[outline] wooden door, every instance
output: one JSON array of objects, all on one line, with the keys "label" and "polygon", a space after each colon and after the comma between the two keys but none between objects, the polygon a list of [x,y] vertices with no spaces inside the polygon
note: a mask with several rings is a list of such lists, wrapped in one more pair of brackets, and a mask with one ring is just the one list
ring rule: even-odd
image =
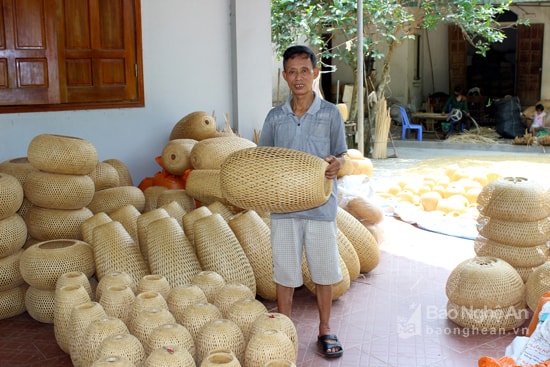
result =
[{"label": "wooden door", "polygon": [[448,30],[448,47],[449,69],[449,93],[457,86],[461,86],[466,94],[467,82],[467,69],[466,71],[467,63],[467,43],[458,27],[454,25],[449,25]]},{"label": "wooden door", "polygon": [[532,24],[529,26],[518,26],[517,53],[517,61],[516,94],[519,98],[521,105],[526,106],[534,105],[540,98],[541,85],[542,61],[544,24]]}]

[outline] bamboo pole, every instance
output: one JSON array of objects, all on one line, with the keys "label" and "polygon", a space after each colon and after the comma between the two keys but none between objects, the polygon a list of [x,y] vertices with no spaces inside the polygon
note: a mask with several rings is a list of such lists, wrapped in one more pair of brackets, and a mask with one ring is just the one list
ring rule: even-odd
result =
[{"label": "bamboo pole", "polygon": [[378,159],[387,158],[387,142],[391,123],[391,119],[387,105],[386,99],[384,97],[378,101],[375,122],[375,134],[374,138],[373,159]]}]

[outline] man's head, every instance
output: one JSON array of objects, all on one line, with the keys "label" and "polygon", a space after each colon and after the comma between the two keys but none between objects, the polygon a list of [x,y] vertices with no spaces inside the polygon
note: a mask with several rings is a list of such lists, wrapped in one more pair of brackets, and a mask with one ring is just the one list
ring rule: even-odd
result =
[{"label": "man's head", "polygon": [[307,95],[313,91],[313,82],[319,75],[319,69],[317,66],[317,60],[315,54],[308,48],[304,46],[291,46],[283,54],[283,70],[282,74],[291,91],[294,96],[303,95]]},{"label": "man's head", "polygon": [[301,56],[302,57],[308,57],[311,62],[313,68],[317,67],[317,60],[316,56],[311,49],[305,46],[301,45],[295,45],[297,46],[292,46],[286,49],[283,55],[283,70],[287,71],[287,61],[292,58]]},{"label": "man's head", "polygon": [[455,96],[462,95],[462,87],[460,86],[456,86],[454,89],[454,94]]}]

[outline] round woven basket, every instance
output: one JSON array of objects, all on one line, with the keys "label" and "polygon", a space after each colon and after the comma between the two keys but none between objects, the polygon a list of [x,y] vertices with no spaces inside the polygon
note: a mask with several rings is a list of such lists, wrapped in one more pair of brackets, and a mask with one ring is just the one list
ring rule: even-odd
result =
[{"label": "round woven basket", "polygon": [[147,227],[153,222],[159,219],[164,218],[170,218],[169,214],[163,208],[158,208],[144,213],[137,218],[137,228],[139,240],[139,245],[140,251],[144,260],[148,265],[148,254],[147,231]]},{"label": "round woven basket", "polygon": [[94,244],[93,235],[93,230],[100,225],[113,221],[105,212],[101,212],[91,216],[91,217],[83,221],[81,225],[81,232],[83,241],[90,244]]},{"label": "round woven basket", "polygon": [[159,196],[157,200],[157,205],[162,206],[174,201],[180,204],[186,213],[191,211],[195,209],[195,202],[193,198],[188,195],[184,189],[170,189],[162,192]]},{"label": "round woven basket", "polygon": [[5,319],[24,313],[26,310],[26,305],[25,296],[28,286],[27,284],[23,284],[6,290],[0,291],[0,319]]},{"label": "round woven basket", "polygon": [[197,256],[203,270],[215,271],[223,277],[226,282],[233,282],[242,284],[248,287],[255,297],[256,293],[256,285],[254,273],[249,261],[243,249],[235,235],[227,223],[220,214],[214,214],[197,220],[194,225],[194,239]]},{"label": "round woven basket", "polygon": [[480,235],[497,242],[507,245],[518,247],[530,247],[539,245],[546,242],[550,235],[550,221],[548,217],[540,220],[530,221],[514,221],[502,220],[485,216],[480,214],[477,219],[477,229]]},{"label": "round woven basket", "polygon": [[171,287],[166,277],[162,275],[156,274],[149,274],[151,275],[146,275],[138,282],[137,289],[137,293],[140,293],[150,291],[159,292],[166,300],[170,292]]},{"label": "round woven basket", "polygon": [[280,331],[272,329],[256,332],[250,339],[247,345],[245,353],[245,358],[244,362],[246,366],[253,367],[263,367],[270,360],[282,358],[286,358],[294,362],[296,361],[296,353],[292,342],[287,335]]},{"label": "round woven basket", "polygon": [[476,257],[463,261],[452,271],[447,280],[446,287],[446,294],[450,302],[462,306],[477,308],[487,308],[491,309],[498,308],[503,308],[512,305],[516,305],[524,299],[525,293],[525,285],[518,273],[511,265],[500,258],[484,257]]},{"label": "round woven basket", "polygon": [[74,306],[84,303],[89,302],[90,298],[88,293],[84,287],[80,285],[68,285],[56,289],[54,303],[54,336],[59,347],[67,354],[70,352],[69,345],[69,337],[70,317]]},{"label": "round woven basket", "polygon": [[177,346],[164,346],[155,350],[148,356],[143,365],[143,367],[195,367],[195,362],[188,350],[183,347],[175,345]]},{"label": "round woven basket", "polygon": [[251,328],[253,323],[257,317],[267,312],[268,310],[264,304],[255,298],[244,298],[233,302],[228,311],[226,318],[236,323],[243,333],[246,342],[248,342]]},{"label": "round woven basket", "polygon": [[135,367],[135,364],[131,362],[131,361],[124,357],[116,355],[112,355],[108,356],[102,357],[93,362],[94,363],[90,366],[92,367]]},{"label": "round woven basket", "polygon": [[133,205],[138,211],[143,212],[145,207],[145,197],[143,192],[138,187],[132,186],[121,186],[117,187],[96,191],[92,200],[88,205],[88,207],[93,213],[104,212],[108,214],[117,209],[129,204]]},{"label": "round woven basket", "polygon": [[206,112],[200,111],[195,111],[186,115],[175,124],[170,134],[170,140],[179,139],[192,139],[198,141],[212,137],[216,133],[217,129],[216,121],[213,116],[212,116]]},{"label": "round woven basket", "polygon": [[49,134],[40,134],[32,139],[27,149],[27,157],[30,163],[37,169],[47,172],[64,174],[81,175],[89,174],[95,167],[98,161],[98,154],[96,149],[91,142],[77,137]]},{"label": "round woven basket", "polygon": [[129,274],[123,271],[111,271],[113,272],[106,273],[99,281],[95,291],[96,299],[100,300],[104,290],[112,286],[128,286],[136,295],[137,289],[137,285]]},{"label": "round woven basket", "polygon": [[356,251],[360,264],[360,272],[365,273],[369,272],[375,268],[379,264],[380,258],[380,252],[378,244],[375,238],[372,234],[359,220],[342,208],[338,207],[336,219],[338,228],[346,237],[349,240]]},{"label": "round woven basket", "polygon": [[195,346],[193,338],[189,331],[182,325],[177,323],[170,323],[168,324],[164,324],[157,327],[152,330],[147,341],[144,345],[146,353],[149,354],[155,350],[165,346],[179,346],[185,348],[190,353],[193,358],[195,358],[196,354]]},{"label": "round woven basket", "polygon": [[31,246],[24,251],[20,259],[20,269],[23,279],[30,285],[38,289],[51,290],[55,290],[57,280],[62,274],[73,271],[79,271],[84,273],[88,277],[92,276],[95,271],[94,258],[92,248],[87,243],[77,240],[67,240],[61,239],[41,242]]},{"label": "round woven basket", "polygon": [[113,166],[108,163],[104,162],[98,162],[96,166],[89,175],[89,176],[93,181],[95,187],[95,191],[98,191],[106,189],[120,186],[120,180],[118,172]]},{"label": "round woven basket", "polygon": [[119,186],[134,186],[133,180],[130,171],[124,162],[119,159],[112,158],[102,161],[109,164],[117,170],[119,178]]},{"label": "round woven basket", "polygon": [[189,159],[193,168],[203,170],[219,170],[229,155],[243,149],[256,147],[256,144],[249,140],[238,136],[231,136],[229,137],[217,137],[205,139],[195,144],[191,151]]},{"label": "round woven basket", "polygon": [[534,181],[519,177],[504,177],[492,181],[484,187],[479,194],[477,200],[477,207],[480,213],[488,217],[508,221],[537,221],[548,217],[550,213],[550,198],[545,194],[545,190],[541,185]]},{"label": "round woven basket", "polygon": [[296,364],[292,361],[285,359],[274,359],[265,363],[263,367],[296,367]]},{"label": "round woven basket", "polygon": [[[172,217],[159,219],[149,224],[146,231],[148,251],[149,268],[153,274],[163,274],[167,284],[167,288],[175,287],[189,284],[194,276],[202,270],[195,251],[186,236],[182,228],[176,219]],[[168,292],[163,295],[166,297]]]},{"label": "round woven basket", "polygon": [[81,344],[76,347],[81,350],[80,358],[83,366],[89,366],[94,362],[96,354],[101,344],[107,337],[120,334],[125,334],[129,333],[127,326],[125,325],[123,321],[117,318],[107,316],[107,317],[95,320],[94,320],[89,324],[83,337],[81,340]]},{"label": "round woven basket", "polygon": [[28,174],[24,187],[25,197],[30,200],[33,204],[41,207],[55,209],[79,209],[88,205],[91,201],[94,195],[94,181],[87,175],[71,175],[50,173],[37,170]]},{"label": "round woven basket", "polygon": [[32,205],[27,212],[25,218],[29,234],[34,238],[43,241],[62,239],[82,239],[82,234],[80,228],[83,222],[94,215],[86,206],[80,209],[69,210],[65,209],[50,209]]},{"label": "round woven basket", "polygon": [[339,254],[346,266],[351,281],[352,281],[358,278],[360,274],[360,263],[359,258],[355,249],[347,237],[343,233],[339,228],[337,231],[337,242]]},{"label": "round woven basket", "polygon": [[171,288],[170,292],[166,300],[170,311],[175,316],[177,323],[182,323],[183,316],[187,307],[196,303],[208,303],[206,296],[200,287],[192,284],[188,284]]},{"label": "round woven basket", "polygon": [[550,262],[546,262],[535,269],[534,268],[526,281],[526,297],[525,297],[528,307],[535,313],[540,297],[545,293],[550,291]]},{"label": "round woven basket", "polygon": [[205,206],[217,201],[224,203],[228,203],[224,196],[221,189],[220,176],[220,170],[211,169],[209,170],[192,170],[188,175],[185,188],[187,194],[200,202]]},{"label": "round woven basket", "polygon": [[191,284],[198,286],[202,290],[206,297],[209,303],[214,303],[216,296],[220,290],[224,287],[226,283],[224,278],[218,273],[213,271],[204,270],[196,274],[191,280]]},{"label": "round woven basket", "polygon": [[196,221],[200,219],[213,214],[207,206],[201,206],[185,214],[182,219],[182,224],[186,235],[192,245],[194,245],[194,225]]},{"label": "round woven basket", "polygon": [[145,206],[143,212],[148,212],[158,208],[158,198],[163,192],[169,190],[166,187],[153,185],[147,188],[143,191],[145,199]]},{"label": "round woven basket", "polygon": [[20,182],[13,176],[4,173],[0,173],[0,220],[4,219],[16,213],[19,209],[23,202],[24,194],[23,188]]},{"label": "round woven basket", "polygon": [[200,364],[200,367],[241,367],[241,363],[238,360],[234,353],[228,350],[217,350],[210,353],[204,358]]},{"label": "round woven basket", "polygon": [[97,350],[95,356],[95,360],[111,356],[117,356],[126,358],[135,366],[141,366],[147,356],[144,347],[137,337],[131,334],[125,333],[118,334],[109,336],[102,341]]},{"label": "round woven basket", "polygon": [[29,173],[37,169],[30,164],[27,157],[21,157],[17,158],[14,158],[0,163],[0,173],[4,173],[15,177],[20,183],[23,186]]},{"label": "round woven basket", "polygon": [[150,334],[154,328],[164,324],[176,323],[174,316],[170,313],[168,309],[160,308],[149,308],[141,311],[130,323],[130,329],[133,335],[134,335],[140,340],[142,344],[146,344]]},{"label": "round woven basket", "polygon": [[141,214],[132,204],[128,204],[110,213],[109,215],[112,220],[120,222],[137,245],[139,246],[139,238],[137,224],[137,219]]},{"label": "round woven basket", "polygon": [[228,224],[234,233],[242,247],[252,267],[255,276],[256,284],[256,291],[259,296],[267,300],[276,300],[276,285],[272,278],[274,278],[272,260],[272,254],[270,236],[270,228],[255,211],[248,210],[235,215],[228,220]]},{"label": "round woven basket", "polygon": [[523,283],[527,282],[527,281],[529,277],[537,268],[533,267],[526,267],[528,268],[520,267],[515,267],[516,270],[522,279]]},{"label": "round woven basket", "polygon": [[216,350],[229,350],[233,352],[242,365],[244,362],[244,355],[246,346],[242,331],[240,329],[233,321],[226,319],[217,319],[208,322],[201,328],[196,338],[197,360],[201,361],[205,359],[208,354]]},{"label": "round woven basket", "polygon": [[67,286],[81,286],[85,289],[89,296],[90,300],[95,300],[95,295],[92,289],[90,281],[88,277],[83,272],[79,271],[70,271],[60,275],[56,283],[56,292],[62,287]]},{"label": "round woven basket", "polygon": [[24,250],[20,248],[20,250],[12,254],[2,258],[0,258],[0,292],[8,290],[21,285],[25,282],[21,274],[20,269],[20,259],[22,255]]},{"label": "round woven basket", "polygon": [[99,301],[108,316],[115,317],[121,319],[125,324],[129,323],[130,310],[135,299],[135,294],[129,286],[125,285],[112,285],[103,290],[102,295]]},{"label": "round woven basket", "polygon": [[[332,299],[335,300],[339,298],[349,290],[351,283],[349,273],[346,265],[342,257],[343,256],[339,256],[339,263],[342,275],[342,279],[337,283],[332,285]],[[303,256],[302,265],[302,270],[304,286],[308,289],[311,293],[316,294],[316,286],[312,279],[307,263],[305,255]]]},{"label": "round woven basket", "polygon": [[172,139],[163,148],[161,156],[163,168],[169,173],[171,174],[180,176],[184,174],[185,170],[192,168],[190,157],[191,152],[194,146],[197,142],[197,140],[191,139]]},{"label": "round woven basket", "polygon": [[272,147],[254,147],[240,150],[230,155],[224,162],[220,171],[220,183],[223,197],[232,204],[241,208],[274,213],[291,212],[309,209],[324,204],[330,197],[334,181],[325,178],[325,170],[328,164],[322,159],[307,153],[291,149]]},{"label": "round woven basket", "polygon": [[129,319],[130,326],[135,318],[136,319],[141,312],[148,309],[162,309],[169,310],[168,305],[164,297],[157,292],[148,291],[137,294],[133,303],[130,310]]},{"label": "round woven basket", "polygon": [[214,304],[208,303],[195,303],[188,306],[185,311],[181,316],[181,321],[179,321],[190,333],[195,341],[196,343],[199,332],[204,325],[213,320],[220,319],[223,317],[220,310]]},{"label": "round woven basket", "polygon": [[448,300],[447,307],[447,316],[450,320],[463,327],[480,331],[485,333],[492,332],[499,332],[512,330],[523,325],[530,316],[525,307],[525,302],[522,301],[514,305],[507,306],[500,308],[476,308],[469,306],[458,305]]},{"label": "round woven basket", "polygon": [[503,244],[486,238],[482,236],[477,236],[474,242],[474,249],[477,256],[487,256],[499,258],[505,261],[514,267],[536,267],[546,262],[548,258],[548,246],[545,241],[537,246],[525,247],[518,247],[516,246]]},{"label": "round woven basket", "polygon": [[91,301],[74,306],[69,319],[69,324],[68,335],[70,355],[74,366],[81,366],[82,360],[80,346],[84,343],[83,340],[88,327],[92,321],[101,319],[107,317],[107,315],[102,307],[99,303]]},{"label": "round woven basket", "polygon": [[224,318],[228,318],[228,315],[231,308],[236,301],[250,298],[254,299],[255,295],[249,288],[244,285],[240,283],[232,282],[227,282],[218,292],[214,300],[214,303],[218,308],[221,312]]},{"label": "round woven basket", "polygon": [[182,219],[186,212],[178,202],[173,201],[171,202],[158,207],[166,210],[170,217],[171,217],[175,218],[177,222],[180,227],[182,226]]},{"label": "round woven basket", "polygon": [[297,331],[294,324],[290,318],[283,314],[270,312],[271,313],[265,313],[257,317],[253,323],[250,332],[250,337],[256,333],[268,330],[277,330],[283,332],[292,342],[294,346],[295,354],[296,356],[298,352],[298,338]]},{"label": "round woven basket", "polygon": [[26,218],[26,215],[28,211],[33,204],[27,199],[25,197],[21,206],[17,212],[22,218]]},{"label": "round woven basket", "polygon": [[31,286],[26,289],[25,302],[26,309],[29,315],[35,320],[43,323],[52,324],[54,323],[54,312],[55,290],[42,290]]}]

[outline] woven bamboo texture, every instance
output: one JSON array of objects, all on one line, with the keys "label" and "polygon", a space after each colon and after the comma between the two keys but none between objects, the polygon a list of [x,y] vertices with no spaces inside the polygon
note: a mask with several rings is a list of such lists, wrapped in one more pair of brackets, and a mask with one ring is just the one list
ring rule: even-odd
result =
[{"label": "woven bamboo texture", "polygon": [[0,319],[6,319],[23,313],[26,311],[26,307],[25,296],[28,286],[27,284],[23,284],[0,292]]},{"label": "woven bamboo texture", "polygon": [[108,316],[114,317],[118,318],[128,325],[130,312],[133,303],[135,299],[135,294],[129,286],[125,285],[112,285],[103,290],[102,295],[99,302]]},{"label": "woven bamboo texture", "polygon": [[104,211],[99,213],[95,214],[90,217],[82,222],[80,228],[81,228],[82,240],[87,243],[93,245],[94,241],[93,240],[93,231],[97,226],[113,221]]},{"label": "woven bamboo texture", "polygon": [[82,234],[80,228],[83,222],[93,216],[93,212],[86,207],[79,209],[70,210],[62,209],[50,209],[32,205],[29,209],[25,217],[29,234],[34,238],[43,241],[59,239],[73,239],[82,240]]},{"label": "woven bamboo texture", "polygon": [[215,271],[223,277],[226,282],[233,282],[242,284],[246,286],[250,289],[254,296],[256,295],[256,285],[254,273],[249,261],[243,249],[235,235],[225,220],[218,214],[211,215],[197,220],[194,225],[194,237],[197,256],[203,270]]},{"label": "woven bamboo texture", "polygon": [[109,336],[102,341],[97,350],[95,356],[95,360],[110,356],[119,356],[127,358],[134,366],[140,366],[145,360],[147,356],[144,347],[137,337],[128,333],[117,334]]},{"label": "woven bamboo texture", "polygon": [[27,226],[23,218],[17,214],[12,214],[12,215],[0,220],[0,258],[9,256],[18,252],[22,249],[26,241],[28,232],[27,230]]},{"label": "woven bamboo texture", "polygon": [[250,339],[246,347],[244,363],[246,366],[253,367],[264,367],[267,362],[274,359],[286,358],[296,363],[296,353],[292,342],[287,335],[280,331],[276,330],[266,330],[264,331],[256,332]]},{"label": "woven bamboo texture", "polygon": [[204,358],[200,364],[200,367],[217,367],[221,366],[226,367],[241,367],[242,365],[238,360],[234,353],[228,350],[218,350],[210,353]]},{"label": "woven bamboo texture", "polygon": [[186,349],[190,353],[193,358],[195,358],[196,354],[195,344],[192,336],[188,330],[182,325],[178,323],[170,323],[168,324],[164,324],[157,327],[152,330],[147,341],[144,345],[146,353],[149,354],[155,350],[165,346],[179,346]]},{"label": "woven bamboo texture", "polygon": [[273,147],[257,147],[253,148],[243,149],[232,154],[225,160],[220,171],[220,180],[221,188],[224,198],[232,204],[240,208],[272,213],[291,212],[309,209],[325,203],[331,195],[333,181],[325,178],[324,174],[327,164],[323,159],[306,153],[290,149]]},{"label": "woven bamboo texture", "polygon": [[26,289],[25,300],[25,304],[27,312],[34,320],[48,324],[53,324],[54,320],[54,312],[55,290],[42,290],[30,286]]},{"label": "woven bamboo texture", "polygon": [[168,309],[160,308],[149,308],[141,311],[130,323],[130,331],[140,340],[142,344],[146,343],[152,330],[160,325],[173,323],[177,322]]},{"label": "woven bamboo texture", "polygon": [[253,294],[249,288],[242,284],[234,282],[227,282],[218,292],[214,300],[214,303],[218,308],[221,312],[224,318],[228,318],[228,314],[233,304],[237,301],[244,299],[254,298],[256,294]]},{"label": "woven bamboo texture", "polygon": [[360,263],[359,258],[355,249],[347,237],[343,233],[339,228],[337,231],[337,239],[338,251],[340,256],[344,262],[346,266],[350,278],[350,282],[358,278],[360,274]]},{"label": "woven bamboo texture", "polygon": [[98,191],[106,189],[120,186],[120,180],[118,172],[113,166],[105,162],[98,162],[96,166],[89,175],[93,182],[95,187],[95,191]]},{"label": "woven bamboo texture", "polygon": [[179,226],[182,227],[182,219],[186,212],[181,206],[178,202],[173,201],[171,202],[158,207],[166,210],[170,217],[171,217],[175,218]]},{"label": "woven bamboo texture", "polygon": [[161,294],[166,300],[171,290],[171,287],[166,277],[162,275],[158,274],[151,274],[149,275],[145,275],[139,282],[137,286],[137,293],[147,292],[148,291],[157,292]]},{"label": "woven bamboo texture", "polygon": [[235,214],[229,205],[216,201],[208,205],[209,210],[214,214],[215,213],[220,214],[223,218],[224,220],[228,221],[231,217],[235,215]]},{"label": "woven bamboo texture", "polygon": [[21,206],[17,212],[22,218],[26,218],[26,214],[32,205],[32,204],[28,199],[24,198]]},{"label": "woven bamboo texture", "polygon": [[215,298],[218,292],[224,287],[226,283],[224,278],[218,273],[214,271],[209,271],[205,270],[200,272],[193,277],[190,284],[198,286],[202,290],[206,297],[209,303],[214,303]]},{"label": "woven bamboo texture", "polygon": [[66,353],[70,353],[69,344],[69,337],[70,317],[74,306],[91,301],[88,293],[84,287],[80,285],[69,285],[56,289],[54,303],[54,336],[59,347]]},{"label": "woven bamboo texture", "polygon": [[147,227],[146,235],[147,241],[149,266],[151,273],[161,275],[165,277],[170,287],[175,287],[189,284],[194,276],[202,270],[196,253],[186,236],[181,226],[176,219],[172,217],[158,219],[150,223]]},{"label": "woven bamboo texture", "polygon": [[145,206],[143,212],[145,213],[153,210],[158,208],[158,198],[163,192],[169,190],[166,187],[153,185],[147,188],[143,191],[145,199]]},{"label": "woven bamboo texture", "polygon": [[51,290],[55,290],[58,278],[63,274],[72,271],[81,271],[88,277],[92,276],[95,271],[94,258],[93,251],[89,244],[78,240],[65,240],[61,239],[41,242],[31,246],[24,251],[20,259],[20,269],[23,279],[30,285],[38,289]]},{"label": "woven bamboo texture", "polygon": [[137,222],[138,218],[141,214],[132,204],[128,204],[110,213],[110,217],[112,220],[120,222],[137,245],[139,246],[139,239]]},{"label": "woven bamboo texture", "polygon": [[162,309],[169,310],[168,305],[164,297],[157,292],[143,292],[138,294],[137,294],[133,304],[130,311],[129,320],[130,325],[134,319],[136,319],[141,312],[148,309]]},{"label": "woven bamboo texture", "polygon": [[155,350],[148,356],[143,365],[143,367],[190,367],[195,367],[195,362],[193,358],[189,352],[184,347],[178,346],[164,346]]},{"label": "woven bamboo texture", "polygon": [[255,298],[244,298],[233,302],[228,311],[226,317],[237,324],[243,333],[245,342],[248,342],[252,325],[256,318],[268,311],[264,304]]},{"label": "woven bamboo texture", "polygon": [[137,284],[131,276],[127,273],[123,271],[113,271],[108,273],[104,274],[99,281],[95,290],[96,299],[100,300],[104,290],[112,286],[128,286],[136,295],[137,289]]},{"label": "woven bamboo texture", "polygon": [[500,243],[512,246],[523,247],[530,247],[539,245],[546,242],[550,235],[550,219],[546,217],[542,219],[533,221],[514,221],[502,220],[495,218],[491,218],[480,214],[477,219],[477,229],[480,235]]},{"label": "woven bamboo texture", "polygon": [[218,319],[207,322],[201,329],[196,337],[197,360],[203,361],[212,351],[221,350],[229,350],[233,352],[242,365],[244,362],[244,356],[246,345],[241,329],[232,321],[227,319]]},{"label": "woven bamboo texture", "polygon": [[477,207],[480,213],[488,217],[508,221],[537,221],[548,217],[550,213],[550,199],[541,185],[534,181],[519,177],[506,177],[497,179],[484,186],[478,196],[477,203]]},{"label": "woven bamboo texture", "polygon": [[188,175],[185,188],[187,194],[200,202],[205,206],[217,201],[224,203],[228,203],[222,192],[220,177],[220,170],[212,169],[208,170],[192,170]]},{"label": "woven bamboo texture", "polygon": [[275,312],[269,312],[258,316],[252,325],[250,332],[250,336],[258,332],[269,330],[277,330],[282,332],[292,341],[296,355],[297,355],[298,351],[298,337],[296,328],[294,324],[291,319],[287,316],[283,314]]},{"label": "woven bamboo texture", "polygon": [[267,300],[276,300],[276,285],[274,281],[270,235],[271,232],[269,227],[255,211],[247,210],[236,215],[229,219],[228,223],[242,247],[252,267],[256,281],[256,294]]},{"label": "woven bamboo texture", "polygon": [[180,204],[183,209],[184,209],[186,213],[191,211],[195,209],[195,202],[193,198],[188,195],[184,189],[170,189],[165,191],[160,194],[157,200],[157,205],[162,206],[169,203],[174,201]]},{"label": "woven bamboo texture", "polygon": [[137,366],[125,357],[115,355],[111,355],[109,356],[102,357],[93,362],[94,363],[90,366],[93,367],[133,367]]},{"label": "woven bamboo texture", "polygon": [[137,229],[139,241],[139,245],[140,251],[145,262],[148,264],[148,259],[149,253],[147,239],[147,227],[153,222],[159,219],[164,218],[170,218],[169,214],[163,208],[157,208],[150,211],[144,213],[137,218]]},{"label": "woven bamboo texture", "polygon": [[93,213],[104,212],[108,214],[121,207],[129,204],[133,205],[138,211],[143,212],[145,205],[145,197],[142,191],[138,187],[132,186],[118,186],[120,187],[111,188],[95,192],[94,196],[88,207]]},{"label": "woven bamboo texture", "polygon": [[119,186],[134,186],[133,180],[129,169],[125,163],[119,159],[113,158],[102,161],[109,164],[117,170],[119,178]]},{"label": "woven bamboo texture", "polygon": [[195,341],[195,346],[198,347],[196,344],[199,332],[205,324],[211,321],[224,318],[223,317],[218,307],[211,303],[199,303],[190,304],[185,310],[182,315],[180,323],[189,331]]},{"label": "woven bamboo texture", "polygon": [[22,254],[24,250],[20,248],[20,250],[12,254],[2,258],[0,258],[0,274],[3,274],[0,278],[0,292],[8,290],[21,285],[25,283],[20,270],[20,259]]},{"label": "woven bamboo texture", "polygon": [[187,307],[196,303],[208,303],[206,296],[199,286],[191,284],[179,286],[172,288],[166,300],[170,311],[175,316],[177,323],[182,323],[183,316]]},{"label": "woven bamboo texture", "polygon": [[[343,256],[339,256],[339,263],[342,275],[342,280],[335,284],[333,284],[332,299],[335,300],[339,298],[343,295],[349,290],[351,283],[349,273],[345,263],[342,257]],[[312,279],[307,263],[305,253],[302,262],[302,270],[304,285],[308,290],[314,294],[316,294],[316,288],[315,284]]]},{"label": "woven bamboo texture", "polygon": [[217,129],[216,121],[213,116],[203,111],[193,111],[180,119],[173,127],[170,134],[170,140],[179,139],[192,139],[198,141],[212,137],[216,133]]},{"label": "woven bamboo texture", "polygon": [[264,367],[296,367],[296,364],[292,361],[285,359],[274,359],[269,361],[264,364]]},{"label": "woven bamboo texture", "polygon": [[526,268],[520,267],[515,267],[516,270],[522,279],[523,283],[527,282],[527,281],[529,277],[537,268],[530,267]]},{"label": "woven bamboo texture", "polygon": [[64,174],[83,175],[89,174],[95,167],[98,161],[98,154],[96,149],[91,142],[81,138],[61,135],[47,134],[41,134],[34,137],[29,144],[27,151],[27,157],[30,163],[37,169],[47,172]]},{"label": "woven bamboo texture", "polygon": [[79,347],[84,343],[83,339],[88,327],[92,321],[101,319],[107,317],[107,315],[102,307],[99,303],[91,301],[73,307],[69,320],[69,347],[72,364],[77,367],[82,365],[81,349]]},{"label": "woven bamboo texture", "polygon": [[23,186],[29,173],[38,169],[34,167],[29,162],[27,157],[19,157],[4,161],[0,163],[0,173],[8,174],[15,177],[20,183]]},{"label": "woven bamboo texture", "polygon": [[20,182],[13,176],[4,173],[0,173],[0,220],[8,217],[16,213],[19,209],[23,202],[24,195],[24,191],[22,186]]},{"label": "woven bamboo texture", "polygon": [[203,170],[219,170],[229,155],[243,149],[256,147],[256,144],[247,139],[236,136],[232,136],[230,137],[216,137],[203,140],[194,145],[190,155],[190,161],[193,168]]},{"label": "woven bamboo texture", "polygon": [[525,308],[525,302],[521,301],[514,305],[506,306],[499,308],[474,308],[470,306],[457,305],[448,300],[447,307],[447,315],[450,320],[463,327],[487,333],[497,330],[509,331],[521,326],[527,319],[529,314]]},{"label": "woven bamboo texture", "polygon": [[446,285],[446,294],[450,302],[462,306],[477,308],[501,308],[517,304],[523,300],[525,296],[525,285],[518,273],[511,265],[500,259],[492,257],[475,257],[466,260],[457,265],[448,277]]},{"label": "woven bamboo texture", "polygon": [[138,247],[124,228],[119,222],[113,221],[96,227],[93,232],[93,250],[96,266],[96,275],[99,281],[106,274],[117,271],[127,272],[132,278],[133,282],[137,285],[140,279],[150,273]]},{"label": "woven bamboo texture", "polygon": [[371,232],[355,217],[340,207],[338,207],[336,219],[338,228],[346,237],[350,241],[358,256],[360,264],[360,272],[365,273],[369,272],[375,268],[379,264],[380,258],[380,252],[378,244]]},{"label": "woven bamboo texture", "polygon": [[182,219],[182,224],[186,235],[192,245],[194,245],[194,225],[196,221],[209,215],[213,214],[207,206],[201,206],[185,214]]},{"label": "woven bamboo texture", "polygon": [[550,291],[550,262],[546,262],[546,263],[534,269],[527,279],[525,285],[526,283],[526,296],[525,296],[528,307],[534,312],[535,312],[539,301],[543,294]]},{"label": "woven bamboo texture", "polygon": [[505,261],[514,267],[536,267],[546,262],[548,258],[548,245],[544,242],[536,246],[526,247],[520,247],[507,245],[485,238],[481,236],[477,236],[474,242],[474,249],[477,256],[487,256],[499,258]]},{"label": "woven bamboo texture", "polygon": [[107,316],[107,317],[92,321],[88,326],[80,344],[77,348],[81,349],[81,355],[80,355],[83,366],[89,366],[94,362],[97,351],[101,345],[101,344],[107,337],[115,335],[129,333],[129,330],[122,320],[112,317]]},{"label": "woven bamboo texture", "polygon": [[90,300],[95,300],[95,294],[91,287],[91,283],[88,277],[83,272],[79,271],[70,271],[60,275],[56,283],[56,291],[62,287],[71,285],[74,286],[81,286],[85,289],[89,296]]},{"label": "woven bamboo texture", "polygon": [[191,139],[175,139],[169,141],[164,147],[161,154],[162,166],[168,173],[179,176],[183,175],[187,169],[191,169],[192,167],[190,157],[192,149],[197,142],[197,140]]}]

